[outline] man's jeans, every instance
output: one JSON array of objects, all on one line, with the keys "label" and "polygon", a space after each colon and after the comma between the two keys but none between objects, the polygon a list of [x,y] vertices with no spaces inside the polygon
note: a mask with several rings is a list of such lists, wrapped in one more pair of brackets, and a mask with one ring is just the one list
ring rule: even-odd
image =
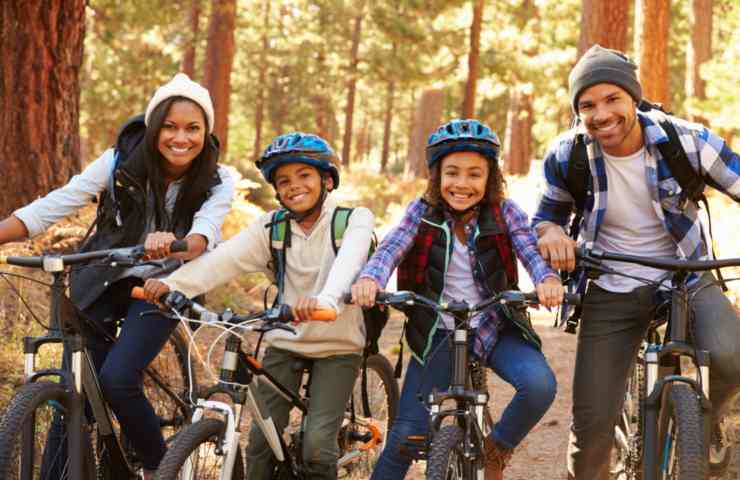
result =
[{"label": "man's jeans", "polygon": [[[310,399],[303,442],[303,457],[307,480],[335,480],[337,476],[336,463],[339,455],[337,437],[346,406],[359,371],[362,357],[358,354],[325,357],[313,359],[311,386],[309,391]],[[247,478],[251,480],[270,480],[276,464],[274,455],[257,424],[253,423],[250,432],[247,450]],[[302,378],[302,372],[293,368],[295,361],[301,357],[291,352],[275,348],[268,348],[263,359],[263,367],[281,383],[293,391],[298,392]],[[278,432],[282,433],[288,423],[289,415],[292,406],[286,399],[263,382],[259,387],[258,391],[274,421]]]},{"label": "man's jeans", "polygon": [[[584,299],[583,312],[578,338],[573,390],[573,415],[568,452],[568,477],[580,480],[608,480],[609,461],[614,437],[614,427],[622,406],[626,381],[642,339],[653,315],[656,302],[656,291],[654,287],[640,287],[629,293],[609,293],[592,283]],[[693,300],[695,342],[697,347],[710,351],[710,397],[715,413],[724,409],[740,383],[740,322],[731,304],[716,285],[700,290]],[[710,274],[705,274],[697,285],[705,285],[715,278]]]},{"label": "man's jeans", "polygon": [[[556,379],[542,353],[536,347],[526,342],[514,329],[503,332],[485,363],[517,390],[514,397],[504,411],[492,434],[493,438],[502,445],[511,448],[516,447],[542,417],[551,405],[556,393]],[[404,478],[412,462],[399,454],[399,445],[408,435],[427,435],[429,425],[429,415],[424,401],[432,389],[447,390],[450,378],[450,353],[448,331],[439,329],[435,334],[426,366],[422,366],[416,359],[411,358],[405,377],[397,415],[387,441],[386,446],[374,470],[371,478],[375,480],[395,480]]]}]

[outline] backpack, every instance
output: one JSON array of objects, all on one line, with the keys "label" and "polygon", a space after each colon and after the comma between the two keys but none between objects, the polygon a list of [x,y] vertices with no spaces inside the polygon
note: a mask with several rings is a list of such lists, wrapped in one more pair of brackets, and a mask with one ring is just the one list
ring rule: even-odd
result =
[{"label": "backpack", "polygon": [[[273,214],[269,225],[270,231],[271,267],[275,273],[278,292],[275,300],[276,304],[282,303],[284,286],[285,262],[285,249],[290,247],[290,223],[287,209],[280,209]],[[380,353],[378,341],[384,328],[388,321],[390,312],[388,308],[382,310],[378,304],[371,308],[362,310],[366,334],[366,342],[363,352],[362,379],[362,403],[365,416],[371,416],[367,390],[367,358],[371,355]],[[331,221],[331,240],[333,251],[337,255],[343,239],[353,209],[345,207],[336,207],[333,213]],[[372,255],[377,247],[377,237],[373,232],[368,258]]]},{"label": "backpack", "polygon": [[[705,183],[702,177],[693,169],[680,141],[678,134],[673,124],[669,120],[665,119],[658,122],[668,136],[668,141],[657,144],[658,149],[665,160],[672,174],[682,189],[680,203],[681,207],[688,201],[693,201],[698,205],[703,202],[708,215],[710,235],[713,239],[711,216],[707,200],[704,194]],[[565,182],[574,200],[576,212],[570,224],[569,233],[570,237],[577,240],[586,200],[586,186],[590,173],[585,142],[583,134],[576,134],[569,158]],[[567,319],[565,331],[569,333],[575,333],[582,307],[580,305],[575,307],[571,316]],[[664,113],[668,114],[659,103],[653,103],[647,100],[641,100],[637,108],[641,111],[646,112],[657,109]],[[723,290],[727,289],[720,271],[716,271]],[[569,276],[566,272],[561,272],[564,281],[568,281]],[[710,245],[715,256],[713,245]]]}]

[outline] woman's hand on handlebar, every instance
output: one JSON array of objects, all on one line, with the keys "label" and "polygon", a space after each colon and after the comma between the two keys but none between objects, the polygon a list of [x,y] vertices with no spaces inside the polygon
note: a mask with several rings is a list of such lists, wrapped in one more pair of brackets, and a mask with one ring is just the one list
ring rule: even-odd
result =
[{"label": "woman's hand on handlebar", "polygon": [[369,308],[375,305],[376,296],[380,289],[377,283],[372,278],[363,277],[353,284],[351,288],[352,297],[352,301],[364,308]]},{"label": "woman's hand on handlebar", "polygon": [[145,282],[143,289],[144,289],[144,300],[150,303],[162,306],[159,300],[162,298],[162,297],[170,292],[169,286],[159,280],[154,279],[150,279]]},{"label": "woman's hand on handlebar", "polygon": [[551,276],[546,277],[544,281],[536,285],[536,290],[538,297],[539,303],[547,308],[559,306],[562,302],[565,291],[560,278],[551,275]]},{"label": "woman's hand on handlebar", "polygon": [[144,244],[145,251],[148,259],[158,259],[167,257],[171,254],[170,247],[173,242],[177,240],[174,234],[170,232],[155,232],[147,235]]}]

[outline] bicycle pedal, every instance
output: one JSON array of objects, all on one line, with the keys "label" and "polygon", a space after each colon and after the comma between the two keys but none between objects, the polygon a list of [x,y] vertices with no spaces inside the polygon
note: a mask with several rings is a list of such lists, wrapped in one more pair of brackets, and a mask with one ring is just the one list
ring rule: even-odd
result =
[{"label": "bicycle pedal", "polygon": [[418,460],[426,460],[428,452],[428,440],[426,435],[410,435],[400,442],[399,451],[402,456],[415,461]]}]

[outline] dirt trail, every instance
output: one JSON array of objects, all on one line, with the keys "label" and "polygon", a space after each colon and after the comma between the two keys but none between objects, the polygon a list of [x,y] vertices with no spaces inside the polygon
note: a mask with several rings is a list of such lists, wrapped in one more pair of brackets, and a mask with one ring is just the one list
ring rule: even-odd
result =
[{"label": "dirt trail", "polygon": [[[533,312],[533,322],[543,341],[544,352],[558,380],[558,389],[555,401],[544,417],[516,450],[510,465],[505,471],[505,480],[562,480],[567,479],[565,461],[570,418],[572,373],[575,358],[576,336],[552,327],[552,315],[545,312]],[[492,395],[491,408],[495,419],[509,402],[514,392],[512,387],[492,373],[489,376],[489,391]],[[394,317],[384,331],[381,344],[392,363],[396,363],[397,353],[389,353],[397,342],[400,334],[401,322]],[[412,467],[405,480],[424,480],[424,462],[419,462]],[[736,459],[731,471],[723,480],[740,480],[740,459]],[[740,415],[737,415],[733,435],[740,441]]]}]

